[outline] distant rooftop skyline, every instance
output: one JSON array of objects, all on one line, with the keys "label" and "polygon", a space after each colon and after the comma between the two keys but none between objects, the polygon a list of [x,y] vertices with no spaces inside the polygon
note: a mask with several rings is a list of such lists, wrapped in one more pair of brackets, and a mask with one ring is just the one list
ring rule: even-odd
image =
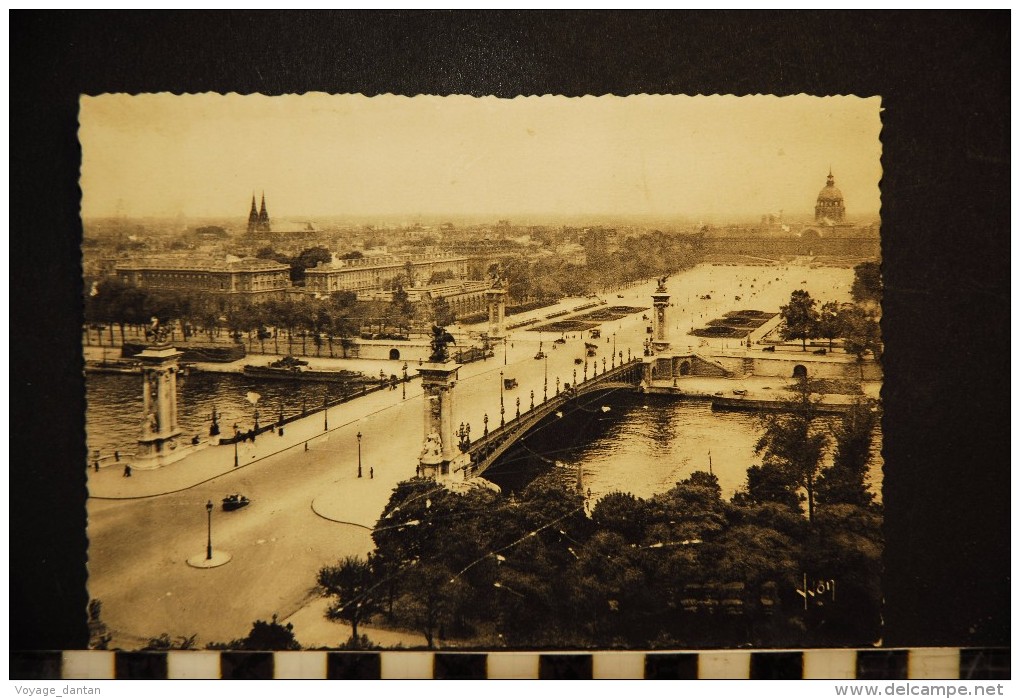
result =
[{"label": "distant rooftop skyline", "polygon": [[353,219],[479,218],[566,219],[573,217],[627,219],[749,220],[784,209],[787,219],[807,218],[830,167],[846,201],[847,219],[864,223],[877,217],[880,206],[880,98],[847,97],[698,97],[664,96],[562,98],[380,97],[312,95],[308,96],[160,95],[82,97],[81,114],[83,216],[246,218],[252,194],[265,192],[271,218],[293,220],[348,216]]}]

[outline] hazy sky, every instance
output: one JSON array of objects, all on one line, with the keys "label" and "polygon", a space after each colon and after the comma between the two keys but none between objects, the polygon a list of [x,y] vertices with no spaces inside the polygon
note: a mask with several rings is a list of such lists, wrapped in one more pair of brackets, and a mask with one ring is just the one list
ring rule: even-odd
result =
[{"label": "hazy sky", "polygon": [[813,215],[814,200],[831,166],[851,220],[872,220],[880,209],[880,99],[848,97],[684,97],[680,96],[496,98],[298,95],[286,97],[158,94],[82,97],[81,106],[83,216],[246,216],[252,193],[265,191],[271,218],[300,220],[322,216],[438,215],[504,217],[549,214],[707,218],[722,222],[784,209],[789,219]]}]

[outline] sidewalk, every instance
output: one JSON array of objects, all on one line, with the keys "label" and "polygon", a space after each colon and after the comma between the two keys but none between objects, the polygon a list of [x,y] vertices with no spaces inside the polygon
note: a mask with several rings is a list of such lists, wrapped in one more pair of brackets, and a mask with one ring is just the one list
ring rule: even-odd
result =
[{"label": "sidewalk", "polygon": [[[308,443],[309,450],[321,445],[339,430],[363,419],[397,407],[404,403],[416,406],[414,412],[420,411],[422,391],[415,362],[408,365],[409,381],[406,385],[406,401],[400,384],[393,390],[381,390],[329,408],[325,420],[321,409],[286,425],[282,437],[276,432],[266,432],[258,436],[254,443],[247,441],[237,444],[237,470],[234,466],[234,444],[212,445],[204,441],[196,448],[189,445],[178,447],[194,451],[180,460],[153,470],[134,469],[130,478],[123,477],[123,467],[131,463],[130,455],[122,454],[120,462],[105,460],[99,472],[87,469],[89,496],[95,499],[132,499],[153,497],[185,490],[285,452],[300,453]],[[462,365],[459,372],[460,382],[485,374],[495,374],[505,369],[501,351],[498,357]],[[507,349],[509,367],[530,360],[539,342],[536,336],[533,342],[514,342],[515,346]],[[379,511],[377,506],[375,512],[364,512],[364,520],[372,524]],[[356,362],[360,360],[325,359],[322,363]],[[399,364],[378,359],[375,364]],[[394,429],[399,429],[399,421],[394,414]],[[416,453],[408,453],[405,458],[413,461]],[[415,448],[421,444],[416,439]]]},{"label": "sidewalk", "polygon": [[[324,440],[332,433],[363,418],[402,404],[402,392],[399,387],[395,390],[378,391],[337,406],[330,407],[325,418],[321,409],[286,425],[282,436],[277,432],[267,432],[258,436],[254,442],[247,441],[236,444],[238,467],[234,466],[235,444],[216,445],[202,444],[191,454],[178,461],[154,470],[134,470],[131,477],[124,477],[121,464],[130,464],[130,457],[122,456],[121,463],[108,465],[99,471],[88,469],[88,488],[90,498],[107,499],[130,499],[151,497],[181,491],[287,451],[304,449],[306,443],[311,447]],[[421,396],[420,384],[413,379],[407,386],[407,401]]]}]

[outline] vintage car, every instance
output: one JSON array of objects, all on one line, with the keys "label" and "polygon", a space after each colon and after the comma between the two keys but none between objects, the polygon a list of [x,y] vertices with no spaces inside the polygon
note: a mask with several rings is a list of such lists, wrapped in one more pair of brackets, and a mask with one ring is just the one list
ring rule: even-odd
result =
[{"label": "vintage car", "polygon": [[250,504],[250,500],[245,496],[238,494],[232,494],[222,498],[222,509],[225,511],[232,511],[240,509]]}]

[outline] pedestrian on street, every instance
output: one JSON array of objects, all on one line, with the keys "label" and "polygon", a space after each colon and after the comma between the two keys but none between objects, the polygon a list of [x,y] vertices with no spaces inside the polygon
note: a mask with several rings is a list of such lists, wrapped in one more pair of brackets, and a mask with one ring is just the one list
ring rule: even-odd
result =
[{"label": "pedestrian on street", "polygon": [[370,466],[370,479],[374,479],[374,467]]},{"label": "pedestrian on street", "polygon": [[115,460],[117,462],[121,461],[120,460],[119,450],[114,452]]},{"label": "pedestrian on street", "polygon": [[98,460],[94,462],[94,468],[95,472],[99,473],[99,462]]},{"label": "pedestrian on street", "polygon": [[131,477],[132,473],[131,466],[129,465],[125,465],[124,471],[123,473],[123,477]]}]

